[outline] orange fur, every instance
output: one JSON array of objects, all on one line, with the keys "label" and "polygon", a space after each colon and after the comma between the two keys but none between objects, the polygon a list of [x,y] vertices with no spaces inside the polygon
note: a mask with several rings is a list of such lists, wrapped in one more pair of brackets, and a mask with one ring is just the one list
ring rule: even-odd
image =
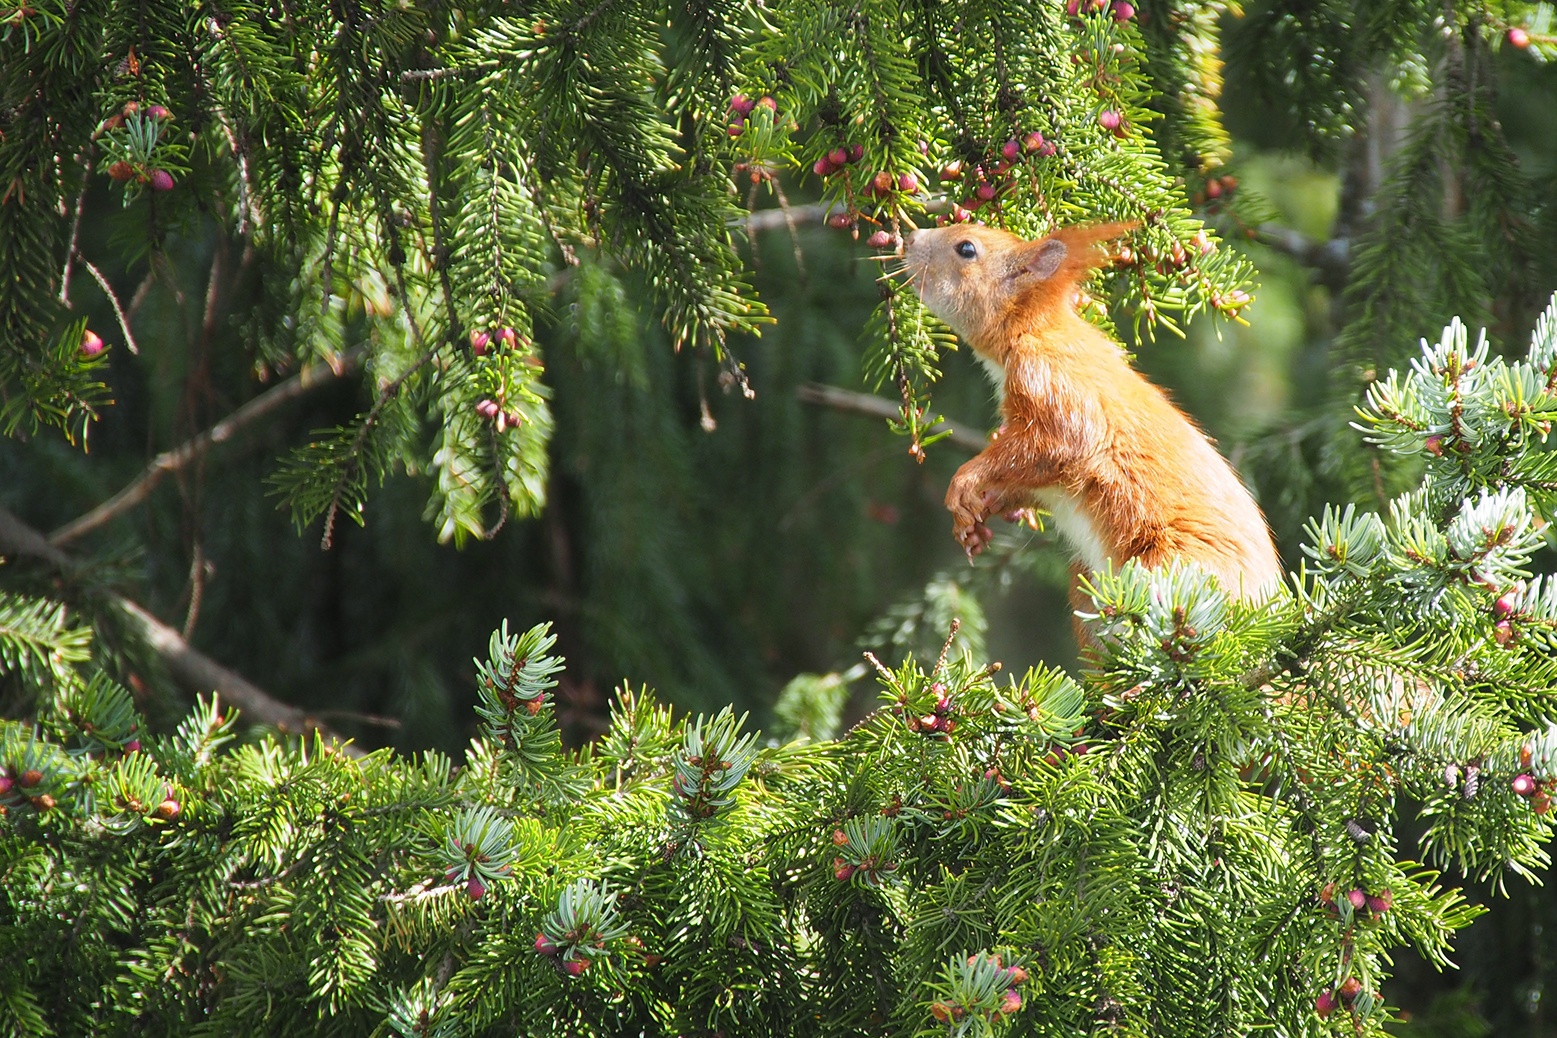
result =
[{"label": "orange fur", "polygon": [[1070,226],[1034,243],[986,226],[956,225],[914,232],[905,243],[904,264],[927,306],[949,324],[990,365],[1000,368],[1004,425],[986,449],[959,468],[945,496],[957,537],[972,557],[989,542],[986,518],[1036,506],[1048,509],[1088,570],[1137,558],[1150,567],[1185,558],[1201,564],[1237,596],[1255,597],[1280,581],[1280,567],[1264,518],[1234,471],[1204,436],[1158,389],[1128,365],[1121,348],[1074,312],[1077,283],[1103,260],[1098,243],[1129,231],[1133,224]]}]

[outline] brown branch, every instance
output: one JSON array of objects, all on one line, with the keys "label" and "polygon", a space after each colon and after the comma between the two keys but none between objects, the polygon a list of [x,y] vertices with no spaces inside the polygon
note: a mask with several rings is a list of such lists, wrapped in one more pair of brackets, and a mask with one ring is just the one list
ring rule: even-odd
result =
[{"label": "brown branch", "polygon": [[77,252],[76,257],[95,279],[108,298],[115,313],[126,341],[126,345],[132,354],[138,355],[138,348],[130,330],[128,318],[121,306],[115,293],[104,276],[98,268]]},{"label": "brown branch", "polygon": [[[902,408],[898,403],[870,394],[856,392],[818,383],[806,383],[796,388],[796,396],[802,402],[894,421],[902,421]],[[944,418],[926,430],[924,436],[934,436],[945,432],[949,442],[973,451],[982,451],[987,445],[987,437],[967,425]]]},{"label": "brown branch", "polygon": [[98,528],[144,501],[165,477],[186,467],[214,447],[229,440],[247,426],[316,387],[334,381],[355,370],[365,355],[365,347],[357,346],[336,357],[333,362],[315,364],[253,399],[210,428],[177,447],[158,455],[139,475],[110,499],[51,533],[47,542],[52,546],[60,546]]},{"label": "brown branch", "polygon": [[[193,648],[174,630],[131,599],[109,591],[107,600],[129,623],[145,646],[158,657],[174,681],[191,693],[216,692],[256,720],[288,734],[316,733],[343,743],[339,735],[302,710],[278,700],[254,684]],[[32,557],[63,571],[73,570],[78,562],[0,505],[0,552]],[[363,752],[348,743],[340,748],[350,756],[361,756]]]}]

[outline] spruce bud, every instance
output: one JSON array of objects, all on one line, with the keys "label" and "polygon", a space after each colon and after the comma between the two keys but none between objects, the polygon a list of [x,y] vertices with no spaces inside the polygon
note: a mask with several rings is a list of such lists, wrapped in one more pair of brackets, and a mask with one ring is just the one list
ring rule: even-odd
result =
[{"label": "spruce bud", "polygon": [[1527,798],[1533,796],[1536,791],[1536,782],[1530,774],[1519,774],[1511,782],[1512,789],[1517,795]]}]

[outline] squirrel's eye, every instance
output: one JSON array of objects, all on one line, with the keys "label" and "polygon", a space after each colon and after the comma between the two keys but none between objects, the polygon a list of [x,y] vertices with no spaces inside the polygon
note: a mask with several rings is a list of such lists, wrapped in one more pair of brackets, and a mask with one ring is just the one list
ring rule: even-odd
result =
[{"label": "squirrel's eye", "polygon": [[965,240],[956,245],[955,249],[958,254],[965,259],[973,259],[977,257],[977,249],[973,242]]}]

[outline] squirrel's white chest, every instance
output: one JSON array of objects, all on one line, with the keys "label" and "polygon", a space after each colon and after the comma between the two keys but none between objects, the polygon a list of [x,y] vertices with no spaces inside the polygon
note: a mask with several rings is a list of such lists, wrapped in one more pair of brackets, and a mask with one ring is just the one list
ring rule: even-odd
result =
[{"label": "squirrel's white chest", "polygon": [[1111,560],[1110,554],[1093,518],[1079,498],[1060,487],[1048,487],[1035,492],[1035,503],[1051,514],[1052,524],[1069,544],[1079,560],[1092,572],[1103,570]]}]

